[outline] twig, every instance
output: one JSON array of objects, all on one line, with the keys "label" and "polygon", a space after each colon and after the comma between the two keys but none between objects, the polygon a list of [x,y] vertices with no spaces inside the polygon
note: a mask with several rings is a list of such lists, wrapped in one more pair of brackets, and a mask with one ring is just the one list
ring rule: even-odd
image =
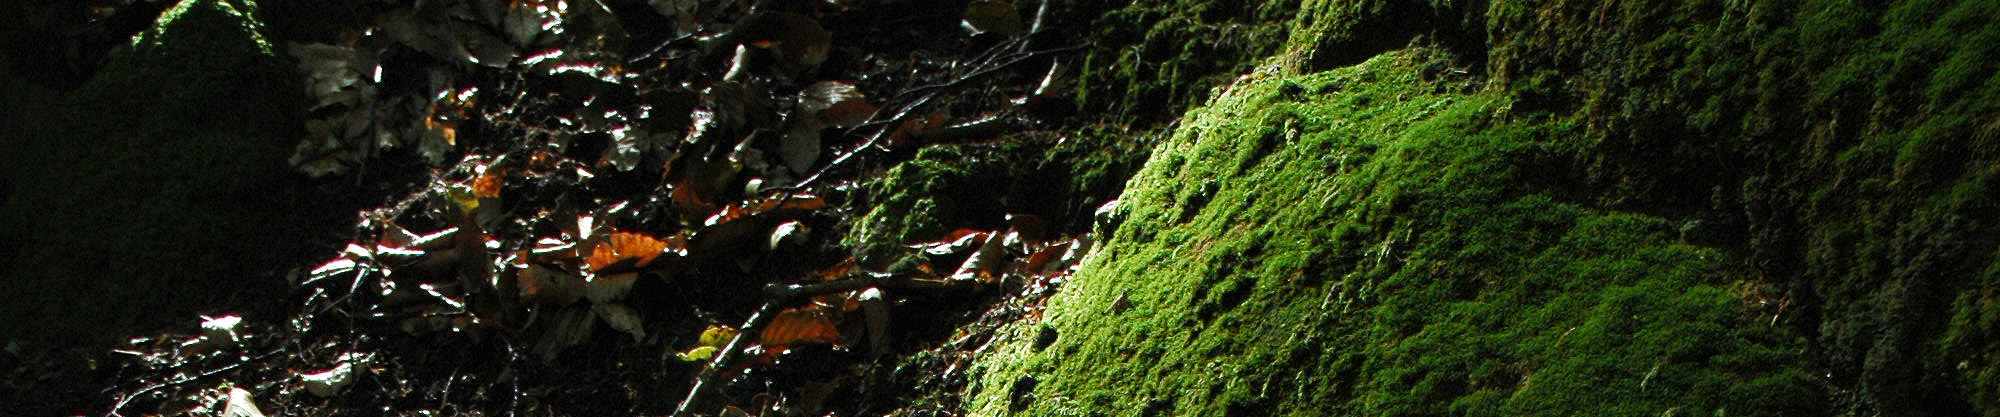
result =
[{"label": "twig", "polygon": [[985,64],[976,69],[947,82],[916,87],[899,95],[899,97],[922,93],[920,97],[903,106],[889,119],[866,122],[853,128],[850,133],[868,127],[881,126],[871,138],[860,146],[840,155],[807,177],[791,185],[774,187],[761,191],[795,191],[803,189],[818,181],[828,173],[846,163],[864,151],[876,147],[884,139],[892,135],[896,126],[904,121],[920,107],[936,96],[938,90],[957,86],[1019,63],[1045,55],[1081,50],[1085,45],[1072,45],[1050,49],[1019,53],[1001,62]]},{"label": "twig", "polygon": [[282,353],[283,349],[271,351],[263,354],[198,374],[167,381],[155,383],[128,394],[121,395],[119,401],[106,414],[112,416],[119,416],[118,411],[127,405],[133,399],[144,395],[158,389],[178,385],[213,376],[236,369],[247,363],[259,362]]}]

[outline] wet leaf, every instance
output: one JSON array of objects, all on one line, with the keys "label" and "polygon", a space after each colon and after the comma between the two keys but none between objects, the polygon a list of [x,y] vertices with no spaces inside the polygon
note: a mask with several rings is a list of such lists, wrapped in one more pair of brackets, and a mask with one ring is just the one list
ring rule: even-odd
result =
[{"label": "wet leaf", "polygon": [[595,328],[595,323],[598,319],[592,308],[580,305],[555,309],[549,313],[548,325],[536,340],[532,349],[535,354],[547,361],[553,361],[563,349],[580,344],[589,339]]},{"label": "wet leaf", "polygon": [[721,325],[711,325],[703,331],[698,340],[699,344],[705,346],[713,346],[720,347],[724,346],[736,337],[738,330],[732,327]]},{"label": "wet leaf", "polygon": [[308,392],[321,397],[331,397],[353,382],[356,367],[364,366],[368,357],[360,353],[351,352],[342,355],[335,365],[329,369],[299,375],[302,383]]},{"label": "wet leaf", "polygon": [[605,304],[596,304],[592,306],[592,311],[614,329],[630,334],[634,337],[635,341],[643,341],[646,334],[640,317],[636,311],[630,307],[620,304],[609,303]]},{"label": "wet leaf", "polygon": [[622,126],[607,132],[612,136],[613,146],[607,148],[602,161],[619,171],[630,171],[638,166],[643,157],[646,145],[642,139],[646,136],[644,132],[634,132],[628,128]]},{"label": "wet leaf", "polygon": [[675,235],[663,240],[640,234],[625,232],[617,232],[611,234],[606,242],[595,247],[586,262],[587,269],[596,273],[611,270],[615,267],[645,267],[660,255],[671,253],[683,257],[687,252],[685,236]]},{"label": "wet leaf", "polygon": [[648,0],[648,2],[660,15],[668,17],[677,17],[687,15],[693,13],[700,4],[700,0]]},{"label": "wet leaf", "polygon": [[978,248],[984,244],[994,232],[974,229],[957,229],[942,239],[908,245],[908,247],[921,250],[928,254],[935,256],[943,256]]},{"label": "wet leaf", "polygon": [[502,168],[498,168],[484,167],[480,175],[476,177],[470,188],[474,196],[482,199],[499,197],[499,193],[506,176],[506,170]]},{"label": "wet leaf", "polygon": [[963,26],[975,34],[990,32],[1010,37],[1019,35],[1023,29],[1021,20],[1017,11],[1010,2],[985,0],[980,0],[969,3],[964,11]]},{"label": "wet leaf", "polygon": [[714,356],[720,349],[713,346],[698,346],[676,354],[677,358],[683,361],[692,362],[706,361]]},{"label": "wet leaf", "polygon": [[779,153],[790,172],[795,175],[808,172],[820,158],[822,149],[821,142],[820,126],[816,123],[794,123],[792,128],[787,130],[786,134],[780,139]]},{"label": "wet leaf", "polygon": [[778,73],[790,76],[794,76],[816,68],[825,60],[831,48],[831,33],[825,30],[816,19],[798,13],[777,12],[762,14],[753,18],[744,30],[746,34],[743,44],[754,47],[772,50],[778,58]]},{"label": "wet leaf", "polygon": [[586,290],[586,283],[583,278],[574,274],[536,264],[530,264],[522,268],[518,269],[515,276],[519,290],[519,298],[526,303],[540,305],[565,305],[576,302],[583,297]]},{"label": "wet leaf", "polygon": [[593,274],[587,278],[587,294],[592,302],[601,304],[614,302],[623,298],[637,281],[638,273],[634,272],[620,272],[608,274]]},{"label": "wet leaf", "polygon": [[711,325],[704,330],[698,339],[697,344],[684,351],[677,354],[678,358],[684,361],[703,361],[711,358],[735,338],[738,332],[735,328],[719,325]]},{"label": "wet leaf", "polygon": [[220,346],[234,346],[240,342],[238,327],[243,319],[237,315],[223,315],[215,317],[203,317],[204,321],[201,325],[203,333],[203,340],[207,343],[216,344]]},{"label": "wet leaf", "polygon": [[1004,243],[1013,233],[1006,234],[989,234],[979,249],[973,253],[957,271],[952,274],[949,278],[961,280],[974,280],[990,283],[997,278],[1007,253]]},{"label": "wet leaf", "polygon": [[222,417],[264,417],[265,415],[257,406],[250,392],[240,387],[231,387],[221,414]]},{"label": "wet leaf", "polygon": [[766,249],[769,250],[775,250],[782,245],[789,242],[802,243],[806,240],[806,227],[803,223],[796,221],[787,221],[775,227],[770,236]]},{"label": "wet leaf", "polygon": [[704,225],[710,227],[732,223],[745,218],[780,212],[807,211],[824,209],[828,206],[823,199],[815,195],[801,193],[754,199],[726,207],[704,221]]},{"label": "wet leaf", "polygon": [[865,316],[871,356],[879,356],[889,353],[889,333],[890,324],[889,303],[878,288],[871,287],[861,292],[856,298]]},{"label": "wet leaf", "polygon": [[826,314],[815,309],[805,309],[795,308],[780,312],[767,326],[760,335],[760,343],[768,349],[777,350],[795,343],[833,343],[839,340],[838,328]]},{"label": "wet leaf", "polygon": [[806,112],[817,117],[824,125],[838,127],[850,127],[866,121],[877,111],[876,107],[870,104],[859,90],[851,84],[838,81],[821,81],[810,85],[800,94],[799,107]]}]

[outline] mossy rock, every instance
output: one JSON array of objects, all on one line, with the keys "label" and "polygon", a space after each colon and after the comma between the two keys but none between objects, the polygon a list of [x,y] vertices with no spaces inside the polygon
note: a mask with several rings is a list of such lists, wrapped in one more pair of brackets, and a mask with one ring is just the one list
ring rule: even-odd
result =
[{"label": "mossy rock", "polygon": [[13,185],[2,208],[5,236],[16,245],[4,260],[7,323],[0,327],[0,336],[33,340],[95,340],[112,335],[104,329],[195,319],[191,306],[250,295],[274,296],[282,262],[296,261],[312,237],[294,235],[318,215],[298,201],[303,191],[285,162],[302,118],[302,89],[290,63],[275,53],[263,35],[250,0],[185,0],[161,15],[155,25],[113,52],[108,65],[82,86],[36,114],[46,118],[17,138],[17,152],[32,155],[7,169]]},{"label": "mossy rock", "polygon": [[[1539,189],[1541,165],[1573,151],[1562,139],[1580,131],[1570,120],[1511,120],[1508,95],[1495,91],[1460,93],[1468,86],[1421,78],[1421,68],[1450,54],[1412,49],[1377,57],[1357,66],[1300,77],[1251,79],[1188,116],[1172,138],[1160,145],[1122,198],[1130,217],[1049,304],[1043,323],[1020,325],[981,360],[969,407],[975,415],[1440,415],[1700,414],[1775,415],[1816,412],[1824,393],[1800,368],[1801,336],[1757,323],[1746,309],[1750,276],[1713,248],[1683,243],[1667,219],[1562,201]],[[1038,325],[1053,329],[1059,340],[1037,349]]]},{"label": "mossy rock", "polygon": [[[976,414],[1173,415],[1349,414],[1366,415],[1512,414],[1999,415],[1996,299],[2000,285],[2000,181],[2000,4],[1976,1],[1838,2],[1629,1],[1608,3],[1307,1],[1291,22],[1282,53],[1261,61],[1278,70],[1244,74],[1227,95],[1188,115],[1124,195],[1133,215],[1050,305],[1046,323],[1062,340],[1040,349],[1025,341],[1042,332],[1026,326],[987,355],[971,406]],[[1403,41],[1421,47],[1361,61]],[[1130,10],[1173,6],[1162,1],[1134,4]]]}]

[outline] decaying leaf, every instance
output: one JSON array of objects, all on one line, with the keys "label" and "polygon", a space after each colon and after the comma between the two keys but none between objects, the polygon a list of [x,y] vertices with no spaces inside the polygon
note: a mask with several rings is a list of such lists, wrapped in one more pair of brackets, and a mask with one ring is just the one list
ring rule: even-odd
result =
[{"label": "decaying leaf", "polygon": [[265,415],[257,406],[249,391],[240,387],[231,386],[220,416],[225,417],[264,417]]},{"label": "decaying leaf", "polygon": [[632,335],[636,341],[643,341],[646,334],[640,317],[636,311],[630,307],[621,304],[610,303],[592,305],[592,312],[602,319],[610,326],[615,329]]},{"label": "decaying leaf", "polygon": [[766,250],[775,250],[782,245],[788,242],[801,242],[805,240],[807,228],[804,224],[798,221],[788,221],[774,227],[766,246]]},{"label": "decaying leaf", "polygon": [[975,34],[990,32],[1009,37],[1019,35],[1023,29],[1022,23],[1017,11],[1011,3],[1006,1],[976,0],[967,5],[962,22],[963,26]]},{"label": "decaying leaf", "polygon": [[479,176],[477,176],[470,187],[473,195],[479,198],[497,198],[505,178],[506,170],[502,168],[486,167]]},{"label": "decaying leaf", "polygon": [[835,127],[850,127],[867,121],[877,111],[876,107],[869,103],[861,92],[851,84],[838,81],[821,81],[810,85],[801,93],[799,104],[800,109],[816,117],[823,125]]},{"label": "decaying leaf", "polygon": [[221,315],[223,316],[211,317],[203,316],[204,320],[201,326],[203,333],[203,339],[207,342],[231,347],[240,341],[238,328],[242,320],[241,316],[235,315]]},{"label": "decaying leaf", "polygon": [[621,299],[630,292],[632,286],[637,282],[638,272],[628,271],[605,274],[594,274],[587,278],[587,295],[595,303],[610,303]]},{"label": "decaying leaf", "polygon": [[565,305],[576,302],[584,296],[586,283],[583,278],[571,273],[535,264],[529,264],[516,270],[516,279],[520,298],[523,302],[536,305]]},{"label": "decaying leaf", "polygon": [[754,199],[726,207],[704,221],[704,225],[712,227],[717,225],[728,224],[744,218],[778,212],[805,211],[819,210],[827,207],[826,201],[815,195],[802,193]]},{"label": "decaying leaf", "polygon": [[809,171],[820,158],[822,150],[821,141],[821,128],[815,123],[799,122],[792,125],[780,139],[779,152],[784,164],[792,174],[802,174]]},{"label": "decaying leaf", "polygon": [[300,374],[301,382],[308,392],[321,397],[330,397],[336,394],[342,389],[352,383],[357,368],[365,365],[368,359],[367,355],[357,352],[350,352],[340,356],[335,366],[322,371]]},{"label": "decaying leaf", "polygon": [[586,261],[587,269],[594,272],[603,272],[616,267],[644,267],[661,255],[671,253],[684,256],[686,252],[685,238],[678,234],[665,241],[641,234],[625,232],[616,232],[611,234],[607,241],[594,247],[590,256]]},{"label": "decaying leaf", "polygon": [[865,316],[871,356],[881,356],[889,353],[889,341],[888,334],[890,326],[889,303],[879,288],[870,287],[859,294],[856,298]]},{"label": "decaying leaf", "polygon": [[796,75],[818,67],[826,58],[831,48],[831,33],[825,30],[817,20],[802,14],[787,12],[764,13],[752,18],[745,31],[747,38],[743,43],[750,46],[772,50],[777,54],[780,73],[788,75]]},{"label": "decaying leaf", "polygon": [[839,339],[839,333],[836,325],[826,314],[815,309],[803,309],[795,308],[780,312],[767,326],[760,335],[760,343],[768,349],[777,350],[795,343],[836,343]]},{"label": "decaying leaf", "polygon": [[991,282],[997,278],[1005,258],[1007,251],[1004,242],[1015,233],[989,234],[982,246],[970,256],[960,268],[949,277],[953,279],[964,280],[977,280],[981,282]]}]

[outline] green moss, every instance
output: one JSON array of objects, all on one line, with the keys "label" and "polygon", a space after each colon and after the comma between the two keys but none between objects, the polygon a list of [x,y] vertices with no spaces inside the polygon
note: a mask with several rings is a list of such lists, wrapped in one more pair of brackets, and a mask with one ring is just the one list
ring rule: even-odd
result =
[{"label": "green moss", "polygon": [[[1276,64],[1307,75],[1261,72],[1242,77],[1230,93],[1188,116],[1124,194],[1130,217],[1051,307],[1047,318],[1065,340],[1040,351],[1004,343],[983,362],[975,413],[1199,415],[1326,414],[1870,414],[1894,409],[1996,415],[1993,307],[2000,186],[2000,75],[2000,5],[1976,1],[1633,1],[1609,3],[1308,1],[1303,3]],[[1405,42],[1438,47],[1399,52],[1335,70]],[[1105,309],[1120,297],[1137,306],[1121,314]]]},{"label": "green moss", "polygon": [[1090,48],[1077,68],[1077,103],[1083,114],[1125,120],[1159,121],[1212,96],[1214,88],[1251,69],[1256,61],[1279,51],[1285,39],[1289,21],[1299,6],[1299,0],[1236,1],[1232,0],[1184,0],[1133,2],[1115,2],[1096,0],[1053,1],[1049,15],[1070,27],[1088,28],[1075,37],[1091,39]]},{"label": "green moss", "polygon": [[15,188],[1,208],[7,236],[26,239],[8,261],[4,291],[17,295],[4,307],[10,320],[0,334],[33,339],[85,339],[108,336],[104,329],[169,319],[187,320],[190,301],[232,296],[248,289],[275,289],[277,261],[306,246],[304,239],[284,235],[307,218],[288,199],[298,191],[275,188],[288,177],[285,161],[300,115],[300,89],[288,63],[274,54],[251,15],[255,8],[246,0],[189,0],[163,13],[155,25],[115,52],[103,70],[47,112],[50,118],[21,140],[24,152],[35,155],[14,168]]},{"label": "green moss", "polygon": [[[977,415],[1128,415],[1131,409],[1150,415],[1535,415],[1687,412],[1768,415],[1813,411],[1825,393],[1795,370],[1803,340],[1774,327],[1753,326],[1734,287],[1742,277],[1716,249],[1678,243],[1674,226],[1661,218],[1562,202],[1537,189],[1538,164],[1575,155],[1582,148],[1566,142],[1578,129],[1566,120],[1512,120],[1504,114],[1511,103],[1503,93],[1453,94],[1464,89],[1421,79],[1421,68],[1449,57],[1435,50],[1396,52],[1347,68],[1291,79],[1268,79],[1240,85],[1212,105],[1190,113],[1172,139],[1160,145],[1123,198],[1131,217],[1050,304],[1045,323],[1064,337],[1041,351],[1019,341],[1033,334],[1017,329],[978,363],[982,373],[969,408]],[[1024,377],[1037,381],[1027,393],[1013,392]],[[1110,306],[1122,297],[1134,307],[1117,313]]]}]

